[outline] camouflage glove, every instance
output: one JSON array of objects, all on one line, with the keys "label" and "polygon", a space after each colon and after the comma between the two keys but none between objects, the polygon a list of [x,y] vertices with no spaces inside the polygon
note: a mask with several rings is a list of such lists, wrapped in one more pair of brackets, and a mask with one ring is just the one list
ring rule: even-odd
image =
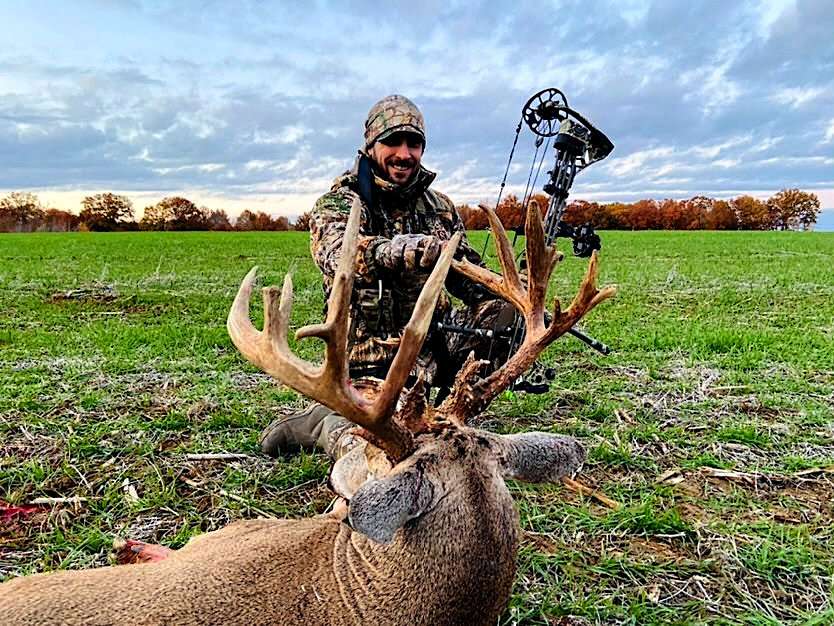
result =
[{"label": "camouflage glove", "polygon": [[434,236],[418,234],[395,235],[390,241],[384,242],[375,248],[374,257],[378,264],[392,271],[431,271],[441,251],[441,241]]}]

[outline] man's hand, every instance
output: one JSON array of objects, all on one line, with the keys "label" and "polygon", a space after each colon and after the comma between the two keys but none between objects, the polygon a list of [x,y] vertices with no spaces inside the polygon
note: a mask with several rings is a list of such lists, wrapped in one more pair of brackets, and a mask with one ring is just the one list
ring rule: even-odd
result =
[{"label": "man's hand", "polygon": [[391,240],[378,246],[375,251],[375,258],[378,263],[390,270],[398,271],[402,270],[409,271],[431,271],[442,249],[442,240],[430,235],[414,234],[395,235]]}]

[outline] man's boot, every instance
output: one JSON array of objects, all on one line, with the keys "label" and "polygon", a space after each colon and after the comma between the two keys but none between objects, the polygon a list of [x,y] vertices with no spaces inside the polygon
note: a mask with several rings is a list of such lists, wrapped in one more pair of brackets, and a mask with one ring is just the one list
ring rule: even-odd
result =
[{"label": "man's boot", "polygon": [[282,455],[297,452],[302,449],[311,451],[317,448],[332,456],[333,448],[342,433],[355,426],[350,421],[323,405],[314,402],[301,412],[287,417],[278,418],[269,424],[262,432],[259,439],[262,452],[267,455],[276,458]]}]

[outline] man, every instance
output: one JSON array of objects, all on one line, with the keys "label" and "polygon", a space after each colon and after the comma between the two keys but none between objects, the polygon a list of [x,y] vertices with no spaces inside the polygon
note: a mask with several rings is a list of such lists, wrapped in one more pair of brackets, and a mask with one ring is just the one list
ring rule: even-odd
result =
[{"label": "man", "polygon": [[[351,314],[350,364],[352,377],[370,376],[384,378],[418,296],[444,244],[455,232],[465,232],[462,221],[448,196],[429,188],[436,175],[420,165],[427,142],[423,117],[416,104],[399,94],[384,98],[372,107],[365,122],[364,143],[352,170],[337,178],[330,191],[318,200],[311,214],[311,253],[322,274],[325,296],[329,296],[341,251],[342,239],[352,204],[357,197],[362,203],[362,221]],[[271,423],[261,435],[262,451],[271,456],[317,446],[336,458],[352,437],[343,437],[353,424],[316,402],[300,413]],[[478,358],[489,358],[489,344],[461,334],[445,334],[433,329],[424,344],[413,374],[422,373],[433,386],[448,388],[468,353],[474,349]],[[465,304],[463,308],[453,309],[448,294],[442,293],[433,322],[441,321],[460,326],[492,327],[505,303],[452,271],[446,281],[446,289]],[[463,236],[457,255],[481,264],[480,257]]]}]

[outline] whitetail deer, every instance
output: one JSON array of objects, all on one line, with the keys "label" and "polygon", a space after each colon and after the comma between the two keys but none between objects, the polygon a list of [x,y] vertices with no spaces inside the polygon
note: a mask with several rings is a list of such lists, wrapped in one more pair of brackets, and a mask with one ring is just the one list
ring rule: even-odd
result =
[{"label": "whitetail deer", "polygon": [[[520,278],[507,237],[495,213],[488,211],[504,276],[453,258],[459,235],[449,242],[426,283],[386,379],[371,393],[358,391],[347,376],[348,315],[360,214],[356,204],[350,216],[325,323],[299,329],[296,337],[319,337],[327,343],[323,366],[315,367],[290,353],[287,339],[293,284],[287,276],[279,299],[276,288],[264,289],[264,332],[256,331],[249,318],[249,303],[256,267],[244,279],[229,315],[228,328],[235,345],[250,361],[294,389],[325,404],[356,423],[369,443],[356,447],[334,464],[330,483],[347,504],[336,514],[301,520],[248,519],[201,536],[160,561],[17,578],[0,586],[0,620],[9,624],[335,624],[494,624],[506,606],[514,576],[519,530],[518,516],[503,478],[551,482],[578,471],[584,459],[583,449],[574,439],[546,433],[499,435],[466,426],[466,419],[478,413],[532,364],[541,351],[614,290],[597,290],[595,255],[570,307],[562,312],[557,299],[550,324],[545,324],[544,303],[549,277],[560,257],[544,243],[540,213],[531,209],[527,219],[528,285]],[[527,332],[521,348],[498,370],[483,379],[477,375],[481,364],[471,357],[458,376],[452,393],[437,408],[428,404],[422,380],[402,393],[429,326],[436,301],[451,266],[513,304],[523,314]]]}]

